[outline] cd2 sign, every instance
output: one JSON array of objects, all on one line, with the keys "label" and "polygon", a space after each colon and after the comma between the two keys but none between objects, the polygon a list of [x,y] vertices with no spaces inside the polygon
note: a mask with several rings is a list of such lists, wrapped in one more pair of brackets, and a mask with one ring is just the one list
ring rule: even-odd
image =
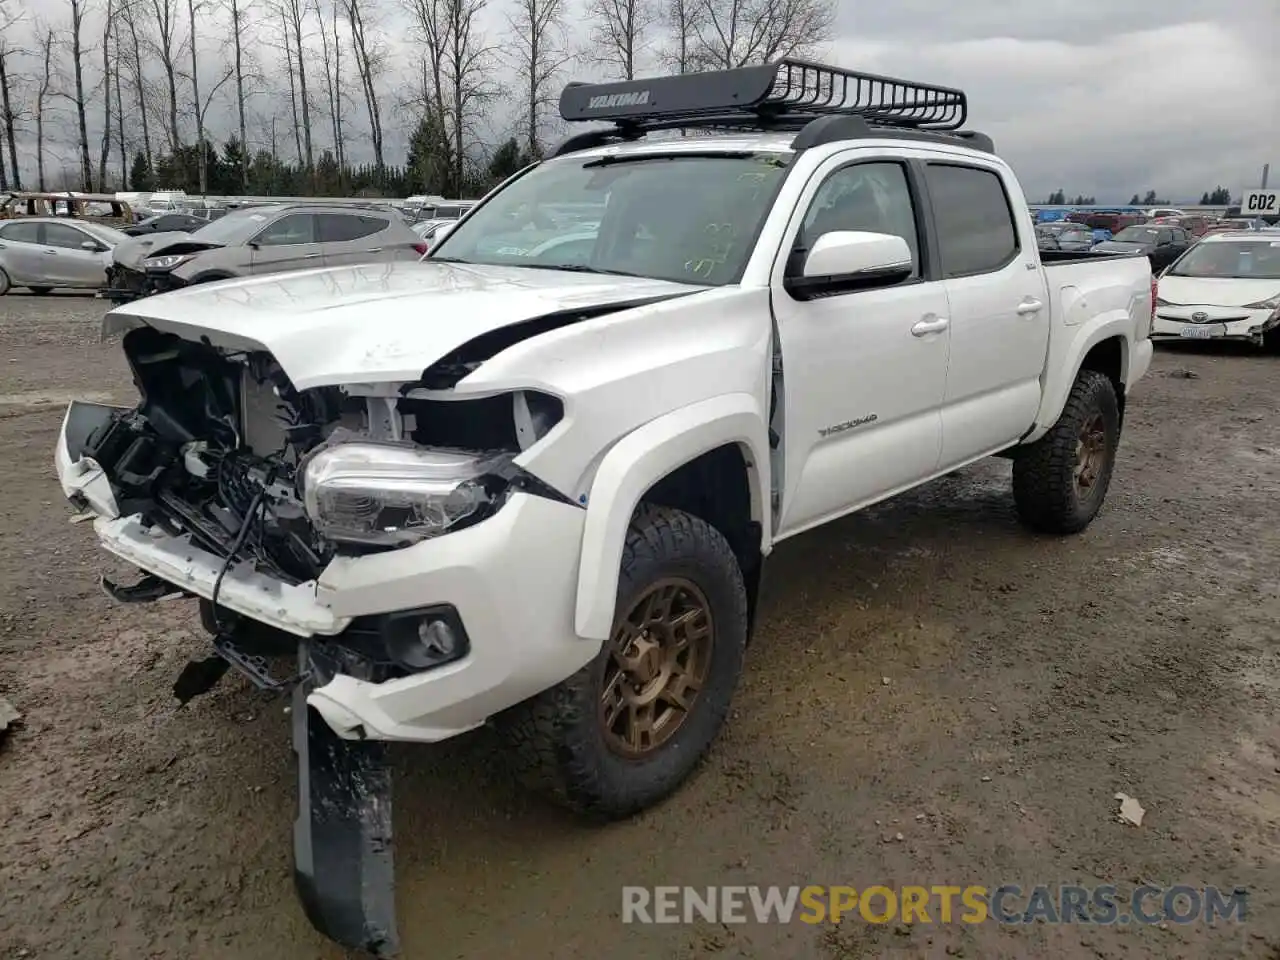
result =
[{"label": "cd2 sign", "polygon": [[1275,216],[1280,215],[1280,190],[1272,189],[1257,189],[1245,191],[1242,198],[1241,209],[1241,216]]}]

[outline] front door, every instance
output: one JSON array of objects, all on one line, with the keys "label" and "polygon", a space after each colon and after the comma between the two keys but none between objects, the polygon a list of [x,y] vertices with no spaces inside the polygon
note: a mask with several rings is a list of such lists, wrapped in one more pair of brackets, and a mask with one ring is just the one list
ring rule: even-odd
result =
[{"label": "front door", "polygon": [[267,226],[251,242],[251,255],[250,272],[256,275],[324,266],[322,251],[316,236],[316,217],[310,213],[292,213],[284,215]]},{"label": "front door", "polygon": [[[81,288],[102,286],[106,279],[103,253],[106,247],[85,231],[71,224],[47,223],[44,226],[45,260],[48,266],[48,281],[44,286]],[[86,248],[85,244],[92,244],[92,249]]]},{"label": "front door", "polygon": [[[900,159],[851,159],[847,155],[830,160],[811,181],[801,201],[803,220],[791,227],[788,262],[775,274],[773,300],[783,366],[781,475],[774,478],[783,491],[776,521],[776,537],[785,537],[892,494],[931,476],[937,469],[941,444],[941,406],[945,387],[949,347],[948,306],[944,287],[927,255],[915,170]],[[868,231],[902,235],[914,255],[913,277],[897,284],[803,301],[792,298],[781,286],[783,271],[801,266],[804,252],[822,234],[832,231]]]}]

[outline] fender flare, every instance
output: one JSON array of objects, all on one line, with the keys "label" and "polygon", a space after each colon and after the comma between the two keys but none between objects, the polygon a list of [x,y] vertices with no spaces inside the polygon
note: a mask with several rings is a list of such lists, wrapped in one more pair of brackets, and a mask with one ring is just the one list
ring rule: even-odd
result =
[{"label": "fender flare", "polygon": [[771,534],[766,517],[769,502],[770,466],[767,425],[756,399],[748,393],[735,393],[692,404],[642,425],[616,443],[602,459],[591,486],[581,548],[575,615],[575,632],[583,638],[603,641],[608,637],[613,622],[622,553],[630,521],[643,495],[659,480],[704,453],[729,443],[746,447],[753,515],[762,524],[762,552],[767,552]]},{"label": "fender flare", "polygon": [[1071,363],[1059,366],[1064,375],[1047,382],[1035,426],[1028,437],[1028,441],[1041,435],[1055,423],[1065,407],[1069,393],[1079,374],[1085,358],[1092,349],[1105,340],[1117,338],[1121,341],[1120,378],[1122,383],[1128,383],[1134,321],[1128,312],[1122,310],[1099,318],[1096,322],[1080,328],[1076,339],[1070,348]]}]

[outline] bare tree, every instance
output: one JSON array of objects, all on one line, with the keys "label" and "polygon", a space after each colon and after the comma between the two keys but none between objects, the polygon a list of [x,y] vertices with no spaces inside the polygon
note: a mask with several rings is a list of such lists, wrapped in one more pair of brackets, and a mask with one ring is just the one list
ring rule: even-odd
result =
[{"label": "bare tree", "polygon": [[355,62],[369,119],[371,138],[376,167],[380,171],[384,168],[383,135],[380,106],[376,88],[376,81],[385,70],[387,58],[386,48],[366,15],[369,0],[341,0],[345,16],[350,28]]},{"label": "bare tree", "polygon": [[306,16],[310,0],[278,0],[286,34],[286,46],[292,44],[292,66],[297,76],[297,101],[301,111],[302,140],[305,152],[303,162],[309,177],[313,174],[314,168],[310,102],[305,65],[306,57],[303,49],[305,37]]},{"label": "bare tree", "polygon": [[830,37],[834,21],[834,0],[698,0],[692,25],[693,42],[691,52],[695,63],[699,68],[727,69],[806,52]]},{"label": "bare tree", "polygon": [[74,82],[74,94],[69,95],[59,90],[60,95],[72,100],[77,112],[82,189],[88,192],[92,192],[92,173],[87,129],[84,72],[83,22],[87,10],[88,0],[68,0],[71,13],[71,27],[70,32],[72,63]]},{"label": "bare tree", "polygon": [[449,0],[406,0],[405,6],[414,18],[414,38],[422,54],[420,69],[421,76],[420,105],[425,112],[434,116],[436,130],[448,131],[450,114],[447,103],[445,68],[450,39]]},{"label": "bare tree", "polygon": [[[18,162],[16,143],[15,114],[12,101],[11,80],[8,61],[14,51],[8,46],[7,39],[0,35],[0,110],[3,114],[4,129],[7,142],[14,189],[21,189],[21,172]],[[0,187],[7,188],[7,179],[5,175],[3,158],[0,156]]]},{"label": "bare tree", "polygon": [[670,38],[669,46],[663,51],[661,58],[664,65],[680,74],[688,73],[695,68],[693,54],[696,38],[695,30],[698,24],[698,15],[702,0],[665,0],[665,6],[662,12],[662,19],[667,33]]},{"label": "bare tree", "polygon": [[122,62],[125,58],[121,55],[120,34],[120,22],[122,18],[118,10],[114,19],[112,30],[112,42],[115,53],[115,60],[113,73],[116,108],[117,132],[117,141],[120,153],[120,180],[121,190],[128,186],[129,155],[126,140],[124,119],[125,115],[122,82]]},{"label": "bare tree", "polygon": [[315,9],[321,40],[322,61],[328,105],[332,129],[334,148],[334,158],[339,168],[342,169],[345,156],[342,125],[343,119],[342,106],[341,45],[338,41],[336,4],[331,10],[333,30],[332,39],[328,33],[323,11],[317,3]]},{"label": "bare tree", "polygon": [[472,128],[475,112],[493,100],[499,93],[492,80],[495,49],[486,43],[479,29],[478,22],[488,0],[444,0],[446,29],[444,63],[442,74],[450,100],[449,105],[453,143],[453,184],[461,192],[465,179],[465,147],[468,134],[474,132]]},{"label": "bare tree", "polygon": [[[592,58],[623,79],[634,80],[638,60],[645,50],[652,30],[659,20],[659,11],[654,0],[589,0],[586,11],[591,30]],[[680,4],[686,0],[675,0]]]},{"label": "bare tree", "polygon": [[555,101],[555,94],[552,90],[552,81],[570,58],[566,48],[564,30],[565,0],[517,0],[515,11],[509,19],[512,30],[513,65],[523,88],[527,149],[530,157],[540,157],[542,152],[540,134],[542,114],[546,107]]},{"label": "bare tree", "polygon": [[111,76],[113,57],[110,42],[117,10],[114,0],[107,0],[103,22],[102,47],[103,77],[102,83],[104,115],[98,169],[98,187],[101,192],[106,190],[106,177],[112,138],[112,91]]},{"label": "bare tree", "polygon": [[290,102],[292,117],[292,126],[298,162],[301,164],[303,159],[298,103],[293,65],[294,60],[286,16],[282,8],[280,12],[281,17],[282,37],[284,41],[284,50],[286,58],[286,72],[289,88]]},{"label": "bare tree", "polygon": [[196,129],[196,147],[199,191],[203,196],[208,191],[208,163],[205,132],[205,117],[213,99],[221,88],[234,74],[234,68],[227,68],[202,100],[200,91],[198,45],[196,28],[197,14],[205,8],[203,0],[186,0],[189,22],[189,37],[188,44],[190,49],[191,67],[190,81],[192,89],[192,106]]},{"label": "bare tree", "polygon": [[168,133],[170,152],[174,152],[181,144],[181,137],[178,123],[177,60],[181,47],[177,38],[178,22],[178,0],[147,0],[154,19],[156,36],[147,38],[153,51],[160,60],[167,86]]},{"label": "bare tree", "polygon": [[36,89],[35,102],[36,142],[36,157],[38,189],[43,192],[46,188],[45,175],[45,125],[47,114],[47,104],[53,92],[53,58],[55,31],[46,27],[42,32],[39,43],[39,51],[43,69],[40,82]]},{"label": "bare tree", "polygon": [[128,31],[131,44],[127,58],[131,74],[131,80],[137,99],[138,115],[140,121],[146,165],[150,170],[153,166],[153,159],[149,123],[144,64],[142,58],[142,44],[140,39],[137,15],[138,4],[136,0],[122,7],[122,20]]},{"label": "bare tree", "polygon": [[247,192],[249,180],[249,152],[246,129],[246,105],[245,72],[243,49],[243,38],[245,26],[245,17],[251,6],[252,0],[229,0],[234,56],[233,64],[235,79],[238,128],[241,147],[241,167],[240,174],[241,188]]}]

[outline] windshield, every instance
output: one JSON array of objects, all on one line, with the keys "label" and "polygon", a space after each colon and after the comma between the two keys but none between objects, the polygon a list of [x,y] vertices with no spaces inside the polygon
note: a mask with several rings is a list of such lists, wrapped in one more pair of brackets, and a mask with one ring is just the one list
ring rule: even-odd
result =
[{"label": "windshield", "polygon": [[706,153],[556,159],[530,171],[487,201],[442,240],[431,258],[448,261],[634,275],[680,282],[722,285],[739,281],[759,230],[784,177],[789,155]]},{"label": "windshield", "polygon": [[109,226],[97,224],[82,224],[86,229],[104,242],[112,246],[131,239],[131,238],[119,230]]},{"label": "windshield", "polygon": [[1117,242],[1140,243],[1157,243],[1158,231],[1149,228],[1135,227],[1126,227],[1114,235],[1113,240]]},{"label": "windshield", "polygon": [[1222,278],[1264,280],[1280,280],[1280,240],[1258,240],[1202,243],[1193,247],[1170,268],[1168,275],[1201,278],[1217,277]]},{"label": "windshield", "polygon": [[265,226],[275,208],[270,206],[248,208],[231,212],[195,230],[191,235],[192,239],[223,245],[233,245],[246,242]]}]

